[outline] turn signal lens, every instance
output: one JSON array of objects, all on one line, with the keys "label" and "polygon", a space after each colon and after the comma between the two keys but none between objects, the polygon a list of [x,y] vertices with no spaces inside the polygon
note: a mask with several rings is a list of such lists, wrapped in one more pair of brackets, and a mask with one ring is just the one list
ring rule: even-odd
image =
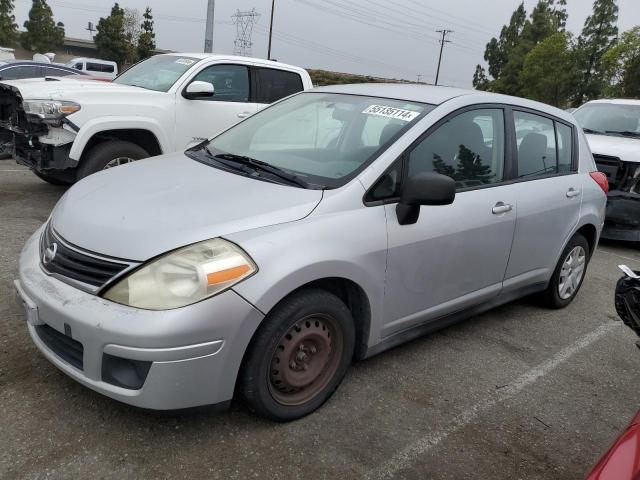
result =
[{"label": "turn signal lens", "polygon": [[609,184],[608,179],[605,173],[597,171],[593,172],[590,172],[590,175],[593,180],[598,184],[605,194],[609,194]]},{"label": "turn signal lens", "polygon": [[257,267],[248,255],[236,245],[221,239],[214,239],[185,247],[158,258],[138,269],[112,287],[104,294],[103,298],[122,304],[138,308],[152,310],[165,310],[183,307],[200,301],[225,291],[256,272]]}]

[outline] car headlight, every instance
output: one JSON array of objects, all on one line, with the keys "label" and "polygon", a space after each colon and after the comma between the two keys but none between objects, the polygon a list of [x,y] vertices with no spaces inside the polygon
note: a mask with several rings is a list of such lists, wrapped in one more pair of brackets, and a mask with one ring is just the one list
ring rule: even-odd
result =
[{"label": "car headlight", "polygon": [[60,119],[77,112],[81,109],[80,105],[74,102],[69,101],[51,100],[23,100],[23,106],[25,113],[36,116],[44,120],[60,120]]},{"label": "car headlight", "polygon": [[102,297],[108,300],[137,308],[152,310],[165,310],[183,307],[200,301],[222,292],[255,273],[257,269],[256,265],[246,253],[237,246],[225,240],[217,238],[188,246],[169,253],[156,259],[136,270],[107,290]]}]

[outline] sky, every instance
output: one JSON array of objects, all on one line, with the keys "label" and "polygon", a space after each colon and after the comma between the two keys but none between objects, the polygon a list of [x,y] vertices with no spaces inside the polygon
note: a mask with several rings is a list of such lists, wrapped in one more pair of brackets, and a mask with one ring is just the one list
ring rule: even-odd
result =
[{"label": "sky", "polygon": [[[460,87],[470,87],[476,64],[483,63],[484,46],[494,36],[498,36],[502,25],[508,22],[521,0],[276,0],[272,57],[280,61],[304,67],[411,80],[434,82],[440,46],[436,30],[453,30],[445,47],[439,83]],[[188,52],[203,51],[207,0],[120,0],[120,7],[142,10],[149,5],[154,13],[157,47],[164,49]],[[233,53],[236,28],[231,17],[237,10],[247,11],[254,8],[260,15],[253,31],[252,56],[266,58],[271,0],[217,0],[215,13],[214,52]],[[90,35],[86,29],[88,21],[96,24],[101,16],[108,15],[112,4],[103,0],[49,0],[55,19],[65,24],[67,36],[89,39]],[[578,34],[592,7],[592,0],[568,0],[568,30]],[[620,8],[619,27],[622,32],[640,23],[640,0],[617,0]],[[31,0],[14,0],[16,21],[21,28],[27,18]],[[525,6],[529,12],[538,0],[525,0]]]}]

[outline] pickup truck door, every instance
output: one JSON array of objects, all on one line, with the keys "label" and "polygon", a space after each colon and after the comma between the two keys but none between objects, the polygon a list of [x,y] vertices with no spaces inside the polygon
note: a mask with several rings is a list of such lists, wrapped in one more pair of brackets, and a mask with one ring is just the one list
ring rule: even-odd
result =
[{"label": "pickup truck door", "polygon": [[252,102],[251,91],[250,67],[245,65],[227,63],[208,66],[204,68],[191,79],[189,83],[196,81],[204,81],[212,84],[214,88],[214,96],[195,99],[187,99],[182,95],[183,89],[179,90],[176,95],[176,150],[180,151],[195,145],[206,139],[214,136],[221,131],[249,116],[257,111],[257,104]]}]

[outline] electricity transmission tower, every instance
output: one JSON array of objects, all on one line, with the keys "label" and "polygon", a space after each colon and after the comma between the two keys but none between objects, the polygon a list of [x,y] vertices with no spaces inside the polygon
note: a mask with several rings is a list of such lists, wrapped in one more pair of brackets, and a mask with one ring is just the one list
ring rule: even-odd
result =
[{"label": "electricity transmission tower", "polygon": [[251,56],[252,52],[252,38],[253,28],[260,16],[253,7],[253,9],[249,11],[243,11],[237,10],[236,12],[232,17],[233,22],[236,26],[236,38],[234,42],[234,55]]},{"label": "electricity transmission tower", "polygon": [[436,32],[441,34],[442,37],[440,41],[441,45],[436,77],[435,82],[436,87],[438,84],[441,65],[444,47],[445,43],[451,43],[451,40],[447,40],[447,35],[454,32],[451,30],[443,29],[445,30],[437,30]]}]

